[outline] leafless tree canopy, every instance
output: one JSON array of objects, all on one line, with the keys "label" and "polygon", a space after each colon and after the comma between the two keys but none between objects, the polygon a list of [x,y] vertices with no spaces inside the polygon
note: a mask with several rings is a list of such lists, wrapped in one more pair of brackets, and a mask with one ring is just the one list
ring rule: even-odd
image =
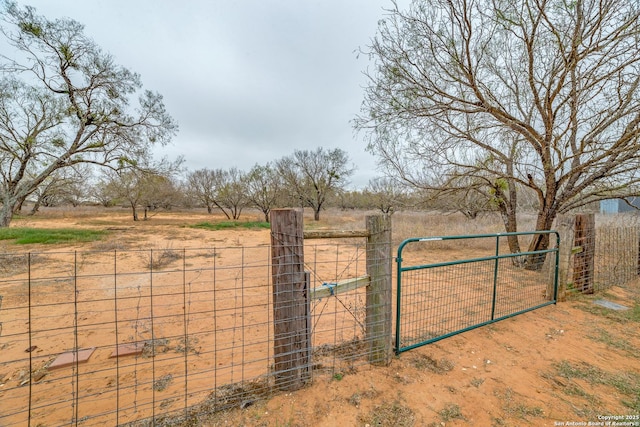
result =
[{"label": "leafless tree canopy", "polygon": [[[142,86],[138,75],[116,64],[111,56],[103,51],[85,34],[82,24],[69,19],[50,20],[36,14],[33,8],[20,8],[8,0],[0,5],[0,31],[6,41],[14,50],[14,57],[0,55],[0,175],[0,226],[8,226],[14,210],[32,192],[58,170],[89,163],[116,168],[123,165],[134,165],[140,157],[145,157],[152,143],[166,143],[174,134],[176,125],[165,109],[162,98],[159,94],[141,90]],[[137,97],[137,106],[129,105]]]},{"label": "leafless tree canopy", "polygon": [[276,168],[283,181],[293,196],[299,200],[302,206],[310,206],[314,211],[314,220],[320,220],[320,213],[329,195],[344,188],[355,168],[350,165],[347,153],[339,148],[326,150],[321,147],[314,151],[306,150],[295,150],[291,156],[285,156],[276,162]]},{"label": "leafless tree canopy", "polygon": [[[429,0],[414,2],[407,12],[394,7],[383,20],[368,52],[374,64],[370,72],[361,115],[355,121],[356,128],[366,131],[370,138],[368,147],[393,174],[418,187],[433,188],[455,188],[461,177],[473,177],[497,203],[507,202],[506,210],[516,210],[515,185],[531,188],[537,195],[539,207],[537,229],[549,229],[557,214],[602,198],[638,195],[640,156],[640,93],[640,2],[628,0]],[[533,242],[539,248],[547,243]]]}]

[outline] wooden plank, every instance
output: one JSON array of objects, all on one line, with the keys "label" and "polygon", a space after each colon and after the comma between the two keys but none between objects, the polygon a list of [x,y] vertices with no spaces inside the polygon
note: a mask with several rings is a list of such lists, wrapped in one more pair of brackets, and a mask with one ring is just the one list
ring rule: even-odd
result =
[{"label": "wooden plank", "polygon": [[305,230],[303,233],[304,239],[312,239],[335,238],[365,238],[369,237],[370,233],[368,230]]},{"label": "wooden plank", "polygon": [[355,278],[342,280],[334,283],[327,283],[310,290],[310,299],[318,299],[340,294],[357,289],[361,287],[368,286],[370,282],[370,277],[368,275]]},{"label": "wooden plank", "polygon": [[370,349],[369,354],[369,362],[375,365],[387,365],[391,362],[393,349],[392,340],[392,267],[391,232],[391,218],[387,215],[377,215],[375,216],[367,216],[366,223],[370,236],[367,240],[366,255],[366,262],[367,272],[370,278],[370,284],[367,288],[366,303],[365,336]]},{"label": "wooden plank", "polygon": [[594,292],[594,267],[595,245],[595,214],[577,214],[575,222],[574,247],[580,247],[582,250],[574,254],[573,281],[574,285],[579,291],[590,294]]},{"label": "wooden plank", "polygon": [[310,348],[308,287],[305,279],[304,262],[303,220],[302,211],[290,209],[271,210],[271,232],[274,332],[274,354],[275,384],[280,390],[291,391],[302,388],[310,379]]}]

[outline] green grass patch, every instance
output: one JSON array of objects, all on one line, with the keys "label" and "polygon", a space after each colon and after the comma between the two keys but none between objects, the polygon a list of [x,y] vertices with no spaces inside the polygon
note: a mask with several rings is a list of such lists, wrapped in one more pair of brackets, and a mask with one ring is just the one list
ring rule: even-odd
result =
[{"label": "green grass patch", "polygon": [[603,329],[597,329],[593,332],[598,332],[598,335],[587,335],[587,339],[588,338],[596,342],[604,343],[608,347],[620,350],[626,353],[628,356],[633,357],[640,358],[640,353],[639,355],[636,347],[624,338],[619,338],[611,334],[607,331]]},{"label": "green grass patch", "polygon": [[462,413],[460,407],[456,404],[447,404],[443,409],[438,412],[438,414],[444,423],[456,419],[460,419],[464,420],[465,418]]},{"label": "green grass patch", "polygon": [[632,400],[624,399],[620,400],[624,405],[634,410],[640,411],[640,375],[633,372],[625,372],[609,373],[587,363],[573,364],[567,361],[563,361],[554,364],[555,374],[563,378],[571,380],[578,379],[585,381],[592,385],[604,385],[612,387],[625,396]]},{"label": "green grass patch", "polygon": [[[591,301],[586,302],[577,305],[578,308],[588,313],[603,317],[618,323],[640,322],[640,304],[636,302],[627,310],[614,310],[596,305]],[[621,304],[629,306],[629,302],[624,302]]]},{"label": "green grass patch", "polygon": [[438,374],[444,374],[454,369],[455,365],[454,363],[444,358],[437,360],[427,355],[417,355],[412,361],[413,365],[419,370],[428,371]]},{"label": "green grass patch", "polygon": [[205,222],[199,223],[189,226],[193,228],[205,229],[214,231],[228,229],[244,228],[247,229],[269,229],[271,224],[267,222],[253,221],[242,222],[240,221],[223,221],[215,223]]},{"label": "green grass patch", "polygon": [[[627,299],[621,300],[614,295],[609,294],[608,292],[600,293],[593,295],[575,295],[572,299],[577,302],[576,307],[586,312],[618,323],[625,324],[631,322],[636,322],[640,323],[640,293],[636,286],[626,288],[629,294]],[[598,305],[594,303],[595,300],[602,299],[603,297],[630,308],[626,310],[615,310]]]},{"label": "green grass patch", "polygon": [[99,240],[108,233],[106,231],[98,230],[72,229],[50,229],[28,228],[0,228],[0,240],[12,240],[16,244],[49,244],[66,243],[89,242]]},{"label": "green grass patch", "polygon": [[509,417],[515,417],[520,419],[527,420],[531,417],[544,417],[544,412],[542,408],[529,406],[521,401],[516,401],[517,395],[511,388],[507,388],[502,394],[498,391],[494,393],[497,397],[503,401],[502,405],[505,415]]}]

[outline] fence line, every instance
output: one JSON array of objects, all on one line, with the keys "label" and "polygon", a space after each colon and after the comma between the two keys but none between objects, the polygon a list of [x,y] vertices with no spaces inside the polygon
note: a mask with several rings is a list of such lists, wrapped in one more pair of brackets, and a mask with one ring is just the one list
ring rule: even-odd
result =
[{"label": "fence line", "polygon": [[[266,246],[167,250],[94,252],[47,252],[1,255],[4,276],[0,280],[0,348],[3,356],[0,365],[0,425],[121,425],[151,418],[156,426],[169,414],[185,419],[197,412],[212,412],[267,396],[274,391],[273,331],[270,247]],[[333,371],[367,362],[367,347],[362,344],[365,295],[363,288],[314,300],[311,309],[313,363],[316,368]],[[314,288],[323,283],[365,275],[365,243],[347,242],[306,245],[307,267],[313,272],[309,281]]]},{"label": "fence line", "polygon": [[[127,251],[41,252],[0,254],[0,426],[75,425],[175,425],[198,416],[232,407],[243,406],[276,392],[273,317],[272,251],[269,245]],[[345,287],[338,284],[370,276],[369,259],[391,263],[390,255],[372,249],[361,238],[371,234],[358,231],[330,237],[359,237],[345,240],[304,241],[304,270],[309,272],[307,291],[317,297],[309,301],[310,352],[309,373],[342,371],[380,360],[378,339],[391,340],[393,335],[385,313],[391,308],[388,302],[372,298],[371,287]],[[640,226],[614,226],[598,224],[595,242],[593,283],[596,290],[637,278]],[[576,246],[568,245],[568,275],[571,279]],[[370,311],[376,308],[383,311],[377,319]],[[307,237],[325,237],[323,231]],[[373,336],[367,335],[374,327],[379,329]],[[566,291],[578,292],[570,283]],[[390,238],[381,244],[390,245]]]},{"label": "fence line", "polygon": [[600,291],[615,285],[621,285],[638,278],[640,271],[640,225],[632,221],[625,223],[628,216],[622,215],[618,216],[618,221],[612,222],[604,221],[602,217],[596,218],[592,215],[562,216],[558,218],[557,227],[562,236],[560,260],[561,270],[560,293],[559,297],[561,301],[564,294],[591,293]]}]

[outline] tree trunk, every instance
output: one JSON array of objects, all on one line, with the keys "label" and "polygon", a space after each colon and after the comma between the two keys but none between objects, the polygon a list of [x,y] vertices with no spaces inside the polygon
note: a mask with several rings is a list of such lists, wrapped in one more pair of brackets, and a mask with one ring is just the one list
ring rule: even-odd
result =
[{"label": "tree trunk", "polygon": [[[543,210],[539,212],[535,230],[538,231],[550,230],[556,215],[554,210],[553,212]],[[550,238],[550,234],[547,233],[543,234],[539,234],[535,235],[530,244],[527,251],[529,252],[542,251],[549,248]],[[538,254],[532,254],[527,257],[525,268],[528,270],[537,271],[542,268],[546,257],[546,253],[540,253]]]},{"label": "tree trunk", "polygon": [[214,202],[217,208],[220,209],[227,219],[232,219],[229,213],[223,206],[219,204]]},{"label": "tree trunk", "polygon": [[137,221],[139,220],[138,217],[136,206],[133,202],[131,205],[133,218],[133,221]]},{"label": "tree trunk", "polygon": [[21,212],[23,204],[26,199],[26,196],[21,198],[20,199],[16,204],[16,206],[13,210],[14,215],[18,214]]},{"label": "tree trunk", "polygon": [[2,208],[0,211],[0,227],[9,227],[10,223],[12,219],[15,205],[15,203],[8,202],[6,201],[2,204]]},{"label": "tree trunk", "polygon": [[319,221],[320,219],[320,207],[316,208],[314,208],[314,219],[315,221]]},{"label": "tree trunk", "polygon": [[[501,204],[500,209],[501,217],[507,233],[517,232],[517,225],[516,212],[511,209],[506,209],[505,206],[504,210]],[[508,235],[507,238],[509,249],[511,254],[520,253],[521,249],[519,243],[518,236],[514,235]]]},{"label": "tree trunk", "polygon": [[[493,188],[494,188],[496,200],[498,201],[498,208],[507,233],[517,232],[517,219],[516,215],[517,197],[514,190],[510,190],[514,188],[510,182],[508,189],[509,197],[508,201],[504,192],[498,183],[496,183]],[[510,252],[513,254],[520,253],[521,249],[519,243],[518,236],[513,235],[507,236],[507,240]],[[514,263],[519,263],[517,256],[513,258]]]},{"label": "tree trunk", "polygon": [[31,210],[29,214],[31,216],[36,214],[40,208],[42,199],[39,197],[38,197]]}]

